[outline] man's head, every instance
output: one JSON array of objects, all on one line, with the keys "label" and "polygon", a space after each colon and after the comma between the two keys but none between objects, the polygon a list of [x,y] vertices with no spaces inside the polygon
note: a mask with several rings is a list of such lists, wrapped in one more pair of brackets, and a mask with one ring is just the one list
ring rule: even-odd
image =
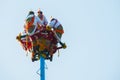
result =
[{"label": "man's head", "polygon": [[38,12],[38,16],[39,16],[43,14],[41,10],[39,8]]}]

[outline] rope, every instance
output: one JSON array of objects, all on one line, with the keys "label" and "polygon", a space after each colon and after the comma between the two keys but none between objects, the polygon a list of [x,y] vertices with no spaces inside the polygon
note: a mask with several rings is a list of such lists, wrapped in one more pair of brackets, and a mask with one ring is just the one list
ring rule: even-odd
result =
[{"label": "rope", "polygon": [[[41,75],[40,72],[40,68],[35,72],[40,76]],[[48,69],[46,62],[45,64],[45,69]]]},{"label": "rope", "polygon": [[59,49],[58,48],[58,58],[60,55]]}]

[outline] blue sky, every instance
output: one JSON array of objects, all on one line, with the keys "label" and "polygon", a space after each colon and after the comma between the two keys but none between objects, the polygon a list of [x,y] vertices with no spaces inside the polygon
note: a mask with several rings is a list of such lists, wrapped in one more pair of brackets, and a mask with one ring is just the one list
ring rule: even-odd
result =
[{"label": "blue sky", "polygon": [[36,13],[39,8],[42,10],[49,22],[50,18],[51,15],[56,18],[61,22],[64,27],[65,32],[62,38],[62,42],[66,42],[68,48],[64,50],[60,50],[60,57],[57,57],[57,52],[54,57],[53,62],[46,61],[46,62],[48,69],[46,69],[46,80],[120,80],[120,1],[118,0],[24,0],[26,1],[20,0],[3,0],[5,1],[0,1],[0,24],[1,28],[0,35],[1,33],[0,44],[1,44],[0,49],[1,50],[0,57],[0,80],[39,80],[39,76],[35,73],[39,67],[39,61],[34,63],[30,61],[30,56],[26,57],[25,53],[19,44],[15,39],[19,32],[23,31],[23,27],[24,21],[29,11],[32,10]]}]

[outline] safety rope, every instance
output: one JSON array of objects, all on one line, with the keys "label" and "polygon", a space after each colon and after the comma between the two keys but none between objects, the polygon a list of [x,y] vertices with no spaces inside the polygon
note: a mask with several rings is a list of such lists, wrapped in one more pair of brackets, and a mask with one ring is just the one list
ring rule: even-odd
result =
[{"label": "safety rope", "polygon": [[[40,68],[35,72],[40,76],[41,75],[40,72]],[[48,69],[46,62],[45,64],[45,69]]]}]

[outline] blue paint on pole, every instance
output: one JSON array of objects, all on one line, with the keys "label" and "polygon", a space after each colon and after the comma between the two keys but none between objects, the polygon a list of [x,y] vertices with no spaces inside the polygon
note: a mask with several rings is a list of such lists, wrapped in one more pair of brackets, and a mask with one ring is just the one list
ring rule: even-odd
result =
[{"label": "blue paint on pole", "polygon": [[41,68],[40,72],[41,70],[40,74],[41,76],[40,77],[41,79],[39,80],[45,80],[45,60],[41,55],[40,62],[40,70]]}]

